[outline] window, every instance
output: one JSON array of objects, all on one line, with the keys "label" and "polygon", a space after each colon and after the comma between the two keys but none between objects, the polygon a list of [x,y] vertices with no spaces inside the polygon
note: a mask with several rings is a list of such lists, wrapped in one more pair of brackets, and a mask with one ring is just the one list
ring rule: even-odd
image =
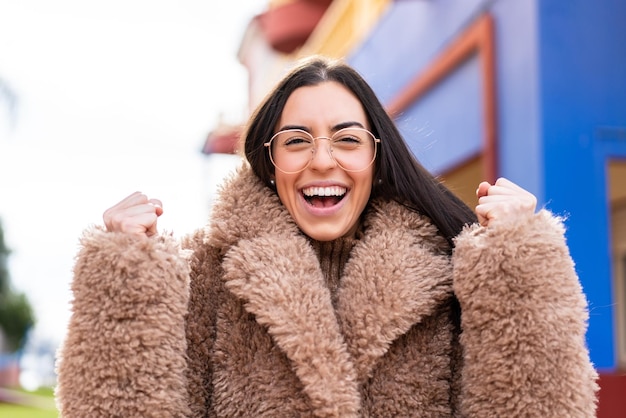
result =
[{"label": "window", "polygon": [[610,205],[611,211],[611,234],[612,240],[611,244],[612,252],[613,285],[615,309],[615,332],[617,365],[621,370],[626,370],[626,180],[626,160],[612,160],[608,164]]},{"label": "window", "polygon": [[614,277],[615,275],[615,295],[616,307],[615,311],[617,316],[616,321],[617,333],[616,331],[617,347],[617,354],[618,366],[622,369],[626,369],[626,249],[622,248],[621,254],[616,257]]}]

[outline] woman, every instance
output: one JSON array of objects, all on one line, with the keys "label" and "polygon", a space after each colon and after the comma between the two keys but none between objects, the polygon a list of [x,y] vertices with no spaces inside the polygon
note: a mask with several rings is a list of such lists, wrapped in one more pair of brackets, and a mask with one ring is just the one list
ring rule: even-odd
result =
[{"label": "woman", "polygon": [[416,162],[393,123],[365,81],[347,65],[317,58],[304,62],[285,77],[252,117],[244,140],[247,163],[223,186],[209,225],[178,245],[171,236],[157,235],[157,219],[163,211],[159,201],[136,192],[105,212],[105,227],[86,231],[75,266],[73,314],[59,361],[58,403],[63,417],[104,416],[135,417],[388,417],[405,416],[428,417],[593,417],[595,410],[596,375],[585,345],[587,306],[565,243],[562,223],[545,210],[535,213],[536,197],[505,179],[478,185],[476,215]]}]

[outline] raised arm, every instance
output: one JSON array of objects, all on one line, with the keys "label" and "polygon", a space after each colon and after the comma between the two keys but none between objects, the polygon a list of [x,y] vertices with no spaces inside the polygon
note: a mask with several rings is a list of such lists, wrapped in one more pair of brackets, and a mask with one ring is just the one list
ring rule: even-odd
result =
[{"label": "raised arm", "polygon": [[461,306],[463,359],[461,406],[463,416],[480,417],[494,416],[565,417],[594,417],[596,404],[596,373],[590,361],[585,341],[588,314],[586,301],[566,244],[562,221],[544,210],[534,214],[535,197],[504,178],[494,184],[482,183],[477,191],[479,202],[476,210],[481,224],[468,228],[457,238],[454,259],[454,289]]},{"label": "raised arm", "polygon": [[189,272],[186,260],[180,255],[178,245],[171,236],[156,236],[156,222],[145,221],[148,217],[156,220],[160,207],[135,195],[141,202],[136,205],[117,207],[147,225],[142,232],[123,232],[112,227],[113,233],[97,226],[87,230],[81,239],[79,252],[74,266],[72,313],[65,340],[59,352],[57,399],[60,412],[64,418],[85,417],[184,417],[189,415],[185,372],[186,366],[185,355],[186,345],[184,317],[187,309]]}]

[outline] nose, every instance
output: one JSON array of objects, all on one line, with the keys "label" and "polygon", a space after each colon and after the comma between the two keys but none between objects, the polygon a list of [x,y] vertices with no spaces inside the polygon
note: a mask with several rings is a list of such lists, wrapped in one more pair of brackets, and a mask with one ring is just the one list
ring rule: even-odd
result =
[{"label": "nose", "polygon": [[329,138],[322,137],[318,137],[315,141],[315,145],[313,150],[312,159],[310,165],[311,168],[316,170],[321,171],[327,170],[335,167],[338,165],[333,156],[332,153],[331,143]]}]

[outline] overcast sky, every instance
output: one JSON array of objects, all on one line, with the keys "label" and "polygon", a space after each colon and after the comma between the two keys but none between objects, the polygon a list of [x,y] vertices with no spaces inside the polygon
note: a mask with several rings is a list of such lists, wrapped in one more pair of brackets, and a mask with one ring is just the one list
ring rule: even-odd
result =
[{"label": "overcast sky", "polygon": [[235,56],[246,25],[253,16],[265,9],[266,0],[118,0],[96,1],[74,0],[0,0],[0,77],[17,96],[13,114],[6,100],[0,99],[0,215],[7,245],[11,248],[10,269],[13,284],[28,295],[36,310],[38,335],[60,341],[64,335],[69,313],[71,271],[81,231],[90,224],[100,223],[103,211],[137,189],[163,200],[165,212],[159,226],[180,236],[203,224],[208,214],[208,198],[224,172],[233,168],[233,159],[208,158],[198,153],[207,133],[216,126],[220,112],[230,121],[242,121],[246,111],[247,74]]}]

